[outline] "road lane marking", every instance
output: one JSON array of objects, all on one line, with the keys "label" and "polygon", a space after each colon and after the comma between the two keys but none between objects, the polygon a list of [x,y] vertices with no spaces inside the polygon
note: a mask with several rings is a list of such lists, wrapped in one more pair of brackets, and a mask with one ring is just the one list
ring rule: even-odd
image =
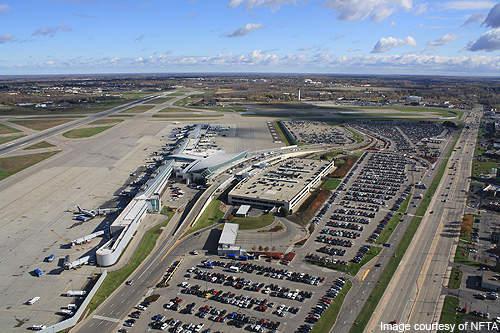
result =
[{"label": "road lane marking", "polygon": [[116,323],[120,323],[120,320],[115,318],[108,317],[97,315],[93,315],[93,319],[95,319],[111,322]]},{"label": "road lane marking", "polygon": [[369,269],[365,270],[365,271],[361,279],[361,281],[364,281],[369,273],[370,271],[370,269]]}]

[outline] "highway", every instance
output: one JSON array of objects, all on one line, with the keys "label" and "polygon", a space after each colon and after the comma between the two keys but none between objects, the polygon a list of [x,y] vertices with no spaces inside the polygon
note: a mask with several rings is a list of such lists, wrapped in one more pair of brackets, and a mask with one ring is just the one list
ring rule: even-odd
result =
[{"label": "highway", "polygon": [[[367,326],[365,332],[381,332],[380,322],[387,323],[391,322],[416,324],[421,323],[428,324],[439,321],[442,306],[441,293],[443,286],[447,284],[450,262],[453,258],[454,248],[458,241],[459,230],[453,222],[460,222],[466,205],[467,192],[469,187],[472,162],[479,125],[480,113],[475,110],[464,122],[471,127],[463,130],[451,155],[444,175],[413,239]],[[456,167],[456,171],[449,168],[453,165]]]}]

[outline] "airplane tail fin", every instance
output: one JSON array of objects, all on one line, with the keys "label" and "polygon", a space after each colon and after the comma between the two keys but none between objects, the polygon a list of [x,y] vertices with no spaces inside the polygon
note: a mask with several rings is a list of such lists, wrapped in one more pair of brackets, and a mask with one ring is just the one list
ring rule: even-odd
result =
[{"label": "airplane tail fin", "polygon": [[81,214],[82,210],[78,204],[77,206],[78,212],[80,212]]}]

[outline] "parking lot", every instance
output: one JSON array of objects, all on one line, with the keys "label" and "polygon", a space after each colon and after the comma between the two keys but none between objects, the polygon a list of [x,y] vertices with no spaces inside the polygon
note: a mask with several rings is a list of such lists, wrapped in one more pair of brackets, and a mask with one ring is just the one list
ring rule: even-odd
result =
[{"label": "parking lot", "polygon": [[[388,222],[409,194],[411,189],[409,173],[414,173],[411,179],[418,179],[422,176],[412,168],[416,162],[399,154],[389,153],[366,153],[361,157],[315,217],[312,222],[316,225],[315,231],[310,238],[308,248],[310,252],[306,256],[306,260],[320,264],[346,264],[350,262],[359,263],[370,248],[370,244],[376,242]],[[391,246],[388,242],[385,246]]]},{"label": "parking lot", "polygon": [[[335,287],[335,282],[339,275],[333,274],[326,275],[318,269],[316,273],[305,273],[300,270],[294,270],[292,266],[285,266],[278,261],[265,258],[244,261],[208,256],[193,252],[188,255],[180,257],[166,288],[158,286],[146,297],[149,301],[143,302],[133,309],[120,327],[130,332],[142,332],[148,328],[174,332],[226,332],[235,328],[255,332],[291,332],[301,327],[300,332],[309,330],[311,325],[318,319],[320,314],[338,293],[340,286]],[[171,266],[165,270],[174,270]]]},{"label": "parking lot", "polygon": [[309,144],[313,144],[324,143],[334,145],[342,145],[354,143],[355,141],[352,137],[352,133],[339,126],[332,126],[324,122],[318,121],[308,121],[294,120],[292,121],[284,121],[282,122],[292,134],[298,142]]}]

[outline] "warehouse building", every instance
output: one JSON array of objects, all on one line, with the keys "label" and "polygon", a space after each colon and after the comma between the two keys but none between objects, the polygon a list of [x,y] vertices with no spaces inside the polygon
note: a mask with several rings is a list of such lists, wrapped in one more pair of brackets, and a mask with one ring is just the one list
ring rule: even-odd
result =
[{"label": "warehouse building", "polygon": [[334,170],[334,162],[299,158],[290,158],[273,165],[265,168],[240,182],[228,195],[228,200],[231,205],[249,205],[253,207],[264,209],[271,209],[275,207],[283,209],[287,213],[293,213],[307,199],[311,192],[319,186],[323,178]]}]

